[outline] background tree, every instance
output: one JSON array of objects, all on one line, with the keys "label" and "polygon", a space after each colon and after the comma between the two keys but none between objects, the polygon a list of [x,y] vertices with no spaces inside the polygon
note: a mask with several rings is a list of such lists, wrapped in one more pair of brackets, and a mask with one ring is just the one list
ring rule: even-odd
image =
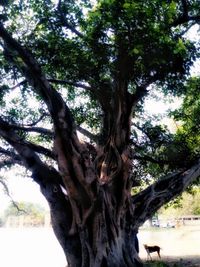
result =
[{"label": "background tree", "polygon": [[195,216],[193,215],[199,216],[200,214],[200,192],[199,187],[193,187],[188,194],[188,192],[183,192],[183,193],[176,201],[172,201],[172,203],[168,203],[165,207],[163,207],[159,210],[159,214],[163,217],[167,219],[171,219],[176,218],[183,216]]},{"label": "background tree", "polygon": [[[174,137],[159,126],[153,127],[147,122],[141,124],[144,99],[151,90],[162,90],[165,94],[180,95],[185,92],[185,83],[189,75],[190,68],[198,55],[198,45],[186,39],[185,34],[194,24],[199,24],[199,1],[157,1],[101,0],[94,3],[86,0],[74,1],[42,1],[1,1],[0,33],[1,43],[1,86],[0,95],[1,107],[0,126],[2,166],[22,165],[31,172],[34,181],[38,183],[50,206],[53,229],[65,253],[69,266],[77,267],[118,266],[142,266],[134,245],[134,238],[139,226],[164,204],[182,192],[194,180],[199,177],[200,169],[198,159],[174,162],[172,155],[176,152],[176,159],[183,158],[187,150],[180,150],[181,146],[172,142]],[[164,175],[151,185],[132,195],[133,189],[147,177],[158,177],[160,173]],[[84,141],[80,139],[77,130],[87,137]]]},{"label": "background tree", "polygon": [[37,226],[44,225],[45,216],[45,212],[44,208],[37,204],[32,203],[28,202],[19,202],[15,203],[15,207],[12,202],[7,208],[4,213],[4,221],[6,222],[9,218],[10,217],[16,217],[23,216],[24,218],[23,224],[24,223],[30,226]]}]

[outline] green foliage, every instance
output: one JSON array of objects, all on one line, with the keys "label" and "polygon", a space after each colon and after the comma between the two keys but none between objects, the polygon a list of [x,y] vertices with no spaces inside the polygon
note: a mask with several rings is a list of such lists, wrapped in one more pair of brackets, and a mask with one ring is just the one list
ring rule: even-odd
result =
[{"label": "green foliage", "polygon": [[[100,0],[93,7],[90,1],[80,1],[76,3],[72,1],[63,2],[59,7],[59,13],[53,1],[31,1],[22,1],[18,4],[14,2],[6,7],[5,13],[8,17],[11,31],[18,37],[21,42],[31,50],[41,64],[46,75],[52,78],[86,83],[99,90],[104,94],[103,82],[111,82],[118,69],[121,60],[126,54],[129,58],[128,65],[125,66],[123,75],[131,83],[137,81],[144,82],[151,77],[166,93],[170,91],[176,94],[182,92],[182,83],[195,57],[196,48],[193,43],[180,36],[180,30],[173,31],[169,26],[176,18],[180,7],[176,1],[163,2],[157,1],[116,1]],[[84,112],[79,108],[74,108],[74,114],[77,114],[77,120],[78,124],[85,122],[95,126],[102,122],[96,123],[100,111],[92,105],[84,104]],[[62,85],[68,92],[68,101],[85,95],[95,102],[95,95],[88,92],[81,93],[66,85]],[[16,67],[12,68],[2,59],[4,70],[12,74],[15,80],[21,76]],[[73,28],[77,28],[84,35],[81,40],[76,34],[70,33],[69,27],[65,27],[62,16]],[[16,118],[19,113],[11,110],[9,116]],[[15,63],[18,67],[22,63],[15,57]],[[85,113],[90,115],[87,120]],[[55,86],[59,90],[61,86]]]},{"label": "green foliage", "polygon": [[200,130],[200,122],[198,114],[199,114],[200,110],[200,100],[198,90],[199,92],[200,84],[200,79],[197,77],[192,77],[188,82],[185,87],[186,93],[183,103],[182,107],[178,110],[171,114],[173,115],[175,120],[181,121],[181,125],[177,133],[177,138],[179,138],[187,144],[191,151],[195,154],[199,155],[200,149],[199,147],[200,143],[199,135],[200,133],[199,128]]},{"label": "green foliage", "polygon": [[[143,123],[139,122],[137,126],[143,134],[139,139],[140,141],[140,146],[135,148],[141,157],[140,163],[143,167],[143,175],[150,174],[150,177],[157,177],[171,171],[189,168],[198,161],[200,154],[200,123],[199,119],[200,107],[200,100],[199,95],[200,81],[199,77],[192,77],[187,80],[183,87],[184,96],[182,97],[183,101],[181,107],[173,112],[168,112],[174,122],[176,120],[177,130],[174,134],[168,132],[166,128],[156,123],[155,118],[147,118],[147,121]],[[138,142],[137,134],[134,138],[134,142]],[[199,179],[197,179],[195,183],[199,184]]]},{"label": "green foliage", "polygon": [[191,192],[184,192],[181,196],[170,202],[163,208],[158,212],[161,214],[162,214],[162,216],[170,217],[174,216],[175,217],[187,215],[200,215],[200,188],[198,187],[192,187],[190,191]]},{"label": "green foliage", "polygon": [[185,146],[185,159],[187,158],[189,164],[197,161],[199,157],[200,153],[200,133],[199,129],[200,123],[198,115],[200,111],[200,100],[198,91],[200,87],[200,80],[197,76],[189,79],[185,86],[186,93],[181,108],[171,113],[171,116],[177,121],[179,121],[179,127],[175,136],[175,139],[180,145],[183,149]]},{"label": "green foliage", "polygon": [[[106,114],[105,106],[109,108],[116,95],[114,81],[117,76],[128,86],[128,92],[134,95],[137,87],[151,85],[157,91],[162,91],[166,95],[186,95],[182,109],[173,113],[174,119],[182,121],[182,125],[174,137],[163,125],[155,122],[155,118],[150,119],[142,115],[144,99],[148,92],[145,93],[135,108],[133,115],[138,122],[132,133],[132,140],[136,157],[134,165],[137,169],[137,178],[146,182],[172,171],[191,166],[199,156],[199,98],[198,94],[199,78],[190,79],[186,84],[190,68],[195,60],[199,55],[199,48],[198,44],[187,39],[183,34],[193,24],[191,23],[174,26],[179,16],[183,11],[180,1],[161,1],[157,0],[137,1],[100,0],[93,3],[89,0],[71,1],[60,1],[59,6],[55,1],[45,0],[31,1],[1,1],[2,9],[1,20],[6,21],[7,29],[26,49],[32,53],[41,66],[43,71],[55,89],[59,91],[72,111],[77,125],[85,126],[95,134],[99,134],[102,129],[103,118]],[[52,123],[47,110],[40,96],[33,93],[32,89],[24,79],[23,74],[25,66],[18,54],[12,53],[2,42],[2,47],[6,49],[0,56],[0,102],[1,108],[0,115],[8,121],[19,125],[32,125],[46,114],[37,126],[47,125],[52,130]],[[20,129],[18,132],[22,138],[35,143],[45,144],[47,148],[51,146],[52,137],[43,134],[29,133]],[[192,0],[188,8],[191,16],[199,14],[198,1]],[[153,90],[149,86],[147,91]],[[52,81],[63,81],[57,83]]]}]

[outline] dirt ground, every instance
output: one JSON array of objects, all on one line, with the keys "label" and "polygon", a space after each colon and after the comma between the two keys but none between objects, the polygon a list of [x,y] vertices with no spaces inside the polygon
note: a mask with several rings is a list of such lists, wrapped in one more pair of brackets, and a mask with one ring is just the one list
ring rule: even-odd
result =
[{"label": "dirt ground", "polygon": [[[5,267],[28,267],[42,266],[55,267],[62,267],[66,265],[66,262],[64,254],[52,230],[52,229],[39,228],[33,229],[26,228],[24,229],[0,228],[0,249],[1,253],[0,260],[0,266]],[[198,226],[186,226],[175,229],[162,228],[142,229],[139,231],[138,236],[140,247],[140,257],[146,262],[147,256],[143,244],[153,245],[157,245],[161,247],[161,261],[167,262],[170,267],[200,267],[200,225]],[[152,254],[153,260],[159,261],[157,254]]]},{"label": "dirt ground", "polygon": [[[161,247],[161,260],[168,263],[170,267],[171,266],[177,266],[194,267],[200,267],[200,225],[195,225],[191,226],[185,225],[187,226],[182,226],[178,228],[161,228],[141,229],[138,234],[138,236],[140,247],[140,256],[145,262],[147,259],[147,255],[145,250],[143,244],[153,245],[157,245]],[[152,253],[152,259],[157,261],[159,259],[156,253]]]}]

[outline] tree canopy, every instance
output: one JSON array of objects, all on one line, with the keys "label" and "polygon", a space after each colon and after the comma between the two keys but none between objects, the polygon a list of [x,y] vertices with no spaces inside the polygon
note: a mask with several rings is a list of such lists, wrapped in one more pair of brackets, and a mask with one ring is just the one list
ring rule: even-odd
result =
[{"label": "tree canopy", "polygon": [[[190,69],[199,56],[199,40],[195,42],[187,37],[188,32],[199,25],[199,0],[139,1],[122,0],[30,1],[0,1],[0,103],[1,107],[0,116],[0,167],[5,168],[17,164],[25,167],[39,185],[51,208],[52,224],[55,232],[65,252],[70,266],[137,266],[141,266],[136,250],[131,246],[131,237],[142,223],[164,204],[183,191],[192,182],[198,178],[200,173],[199,154],[198,112],[199,108],[199,77],[190,78]],[[182,108],[173,113],[174,119],[182,121],[181,126],[175,134],[170,133],[163,125],[152,123],[144,109],[144,101],[151,92],[162,92],[163,95],[184,97]],[[150,179],[155,181],[148,186],[143,184]]]}]

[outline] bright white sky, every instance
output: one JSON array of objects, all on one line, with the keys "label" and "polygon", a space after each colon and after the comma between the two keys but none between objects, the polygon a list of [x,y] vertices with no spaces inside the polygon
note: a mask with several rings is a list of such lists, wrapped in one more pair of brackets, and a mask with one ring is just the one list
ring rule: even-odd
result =
[{"label": "bright white sky", "polygon": [[[39,186],[34,182],[33,182],[31,178],[27,178],[20,176],[19,171],[15,172],[13,169],[5,173],[0,173],[0,175],[4,175],[8,182],[9,189],[12,196],[14,200],[19,201],[27,201],[41,204],[43,206],[48,209],[48,205],[47,202],[40,192]],[[180,107],[181,99],[176,99],[176,101],[172,103],[166,103],[163,101],[156,101],[151,99],[147,99],[145,105],[148,113],[153,114],[163,114],[170,108],[174,109]],[[9,197],[5,195],[2,185],[0,183],[0,214],[10,203]],[[192,75],[200,75],[200,60],[195,63],[195,64],[191,71]],[[199,32],[197,31],[197,27],[195,27],[190,34],[190,38],[193,39],[200,40]],[[162,122],[166,122],[169,126],[169,121],[166,120]]]}]

